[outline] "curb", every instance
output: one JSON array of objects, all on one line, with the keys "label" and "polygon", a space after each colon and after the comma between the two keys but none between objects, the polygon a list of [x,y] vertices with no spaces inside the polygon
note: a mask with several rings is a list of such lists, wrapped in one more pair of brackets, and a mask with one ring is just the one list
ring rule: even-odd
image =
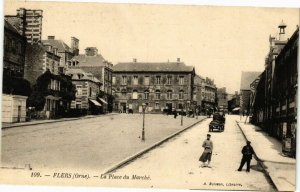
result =
[{"label": "curb", "polygon": [[168,136],[160,141],[144,149],[129,157],[114,165],[109,168],[105,171],[104,171],[103,175],[105,175],[117,170],[118,169],[123,167],[127,164],[133,161],[139,157],[150,151],[154,149],[165,142],[174,137],[189,129],[207,119],[207,117],[204,118],[193,124]]},{"label": "curb", "polygon": [[[256,160],[258,164],[262,169],[264,174],[274,188],[275,189],[277,190],[275,191],[279,191],[277,187],[272,179],[272,178],[269,174],[269,173],[265,167],[266,167],[262,160],[259,158],[255,152],[254,150],[254,157]],[[248,141],[248,140],[244,132],[240,126],[237,120],[236,123],[237,125],[241,131],[243,136],[244,136],[245,140]]]},{"label": "curb", "polygon": [[57,120],[45,122],[40,122],[29,124],[17,125],[13,125],[12,123],[12,125],[7,127],[3,127],[1,128],[2,130],[12,128],[21,127],[30,126],[44,124],[56,123],[58,122],[71,121],[76,120],[89,119],[98,117],[109,116],[118,115],[116,114],[108,114],[106,115],[90,116],[76,118],[72,118]]}]

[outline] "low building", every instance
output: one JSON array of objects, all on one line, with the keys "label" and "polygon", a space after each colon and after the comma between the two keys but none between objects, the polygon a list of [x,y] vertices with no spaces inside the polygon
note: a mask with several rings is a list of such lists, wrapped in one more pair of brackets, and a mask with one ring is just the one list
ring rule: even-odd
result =
[{"label": "low building", "polygon": [[145,63],[136,61],[125,63],[119,63],[113,67],[113,84],[115,101],[114,110],[119,111],[126,112],[131,109],[134,112],[141,112],[143,103],[147,105],[147,111],[155,113],[162,113],[163,111],[182,110],[187,110],[193,107],[193,92],[195,71],[194,67],[186,65],[178,59],[177,62]]},{"label": "low building", "polygon": [[104,112],[111,112],[112,110],[113,105],[112,92],[112,64],[106,61],[100,53],[98,53],[98,49],[95,47],[87,47],[85,50],[85,54],[80,54],[76,56],[74,56],[70,61],[69,59],[68,68],[71,69],[81,69],[85,71],[85,72],[92,73],[101,83],[102,84],[101,89],[101,98],[108,104],[105,104],[103,108]]},{"label": "low building", "polygon": [[72,83],[75,85],[76,89],[76,98],[71,103],[71,109],[77,109],[77,113],[79,110],[81,114],[98,114],[102,112],[103,112],[103,106],[106,104],[105,101],[100,98],[99,97],[101,85],[100,81],[92,74],[86,72],[81,69],[69,69],[66,71],[66,75],[70,76],[72,80]]}]

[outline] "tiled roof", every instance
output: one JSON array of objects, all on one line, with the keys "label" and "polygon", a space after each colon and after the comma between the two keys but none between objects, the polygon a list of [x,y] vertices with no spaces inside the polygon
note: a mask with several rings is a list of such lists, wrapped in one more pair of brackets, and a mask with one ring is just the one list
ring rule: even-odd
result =
[{"label": "tiled roof", "polygon": [[86,56],[85,54],[81,54],[77,56],[75,56],[71,59],[72,60],[70,61],[75,60],[79,62],[79,67],[82,66],[104,66],[106,65],[105,60],[101,54],[97,54],[96,56]]},{"label": "tiled roof", "polygon": [[[89,80],[99,83],[100,81],[91,73],[86,72],[83,70],[79,68],[71,68],[73,69],[69,69],[66,71],[66,75],[70,75],[72,78],[72,80]],[[81,77],[80,79],[78,75],[81,75]]]},{"label": "tiled roof", "polygon": [[121,72],[125,71],[132,72],[192,72],[194,69],[194,67],[185,65],[184,63],[176,63],[178,62],[173,63],[169,62],[161,63],[148,63],[134,62],[131,62],[127,63],[119,63],[113,66],[113,70],[116,72]]},{"label": "tiled roof", "polygon": [[73,50],[65,43],[61,40],[52,39],[48,39],[46,40],[42,40],[42,43],[47,44],[49,44],[58,49],[58,52],[73,52]]},{"label": "tiled roof", "polygon": [[247,72],[243,71],[242,74],[241,79],[241,83],[240,90],[251,90],[250,85],[261,73],[262,72]]}]

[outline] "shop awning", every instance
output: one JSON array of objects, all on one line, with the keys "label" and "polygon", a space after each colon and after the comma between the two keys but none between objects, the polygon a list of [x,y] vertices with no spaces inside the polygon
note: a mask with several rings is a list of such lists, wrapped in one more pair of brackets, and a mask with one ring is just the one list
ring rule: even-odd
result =
[{"label": "shop awning", "polygon": [[240,107],[237,107],[232,110],[232,111],[236,111],[240,110]]},{"label": "shop awning", "polygon": [[100,103],[95,100],[91,99],[89,99],[94,105],[98,106],[102,106]]},{"label": "shop awning", "polygon": [[109,104],[103,99],[98,97],[100,101],[104,103],[105,104]]}]

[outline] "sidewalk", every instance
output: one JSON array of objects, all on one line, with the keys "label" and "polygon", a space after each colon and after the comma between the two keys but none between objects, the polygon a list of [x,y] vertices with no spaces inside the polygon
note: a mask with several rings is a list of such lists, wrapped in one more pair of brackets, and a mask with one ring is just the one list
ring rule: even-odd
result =
[{"label": "sidewalk", "polygon": [[295,191],[296,175],[296,159],[284,156],[281,151],[283,145],[279,141],[260,130],[260,128],[248,123],[248,121],[245,125],[245,117],[240,119],[238,115],[236,120],[238,124],[248,140],[251,141],[251,145],[252,145],[258,158],[262,161],[266,171],[269,175],[276,187],[280,191]]},{"label": "sidewalk", "polygon": [[42,124],[53,123],[58,122],[71,121],[75,120],[86,119],[98,117],[102,116],[115,115],[119,113],[108,113],[110,114],[93,115],[88,115],[79,117],[69,118],[52,119],[46,120],[33,120],[28,122],[12,123],[2,123],[2,127],[0,128],[4,129],[16,127],[26,126]]}]

